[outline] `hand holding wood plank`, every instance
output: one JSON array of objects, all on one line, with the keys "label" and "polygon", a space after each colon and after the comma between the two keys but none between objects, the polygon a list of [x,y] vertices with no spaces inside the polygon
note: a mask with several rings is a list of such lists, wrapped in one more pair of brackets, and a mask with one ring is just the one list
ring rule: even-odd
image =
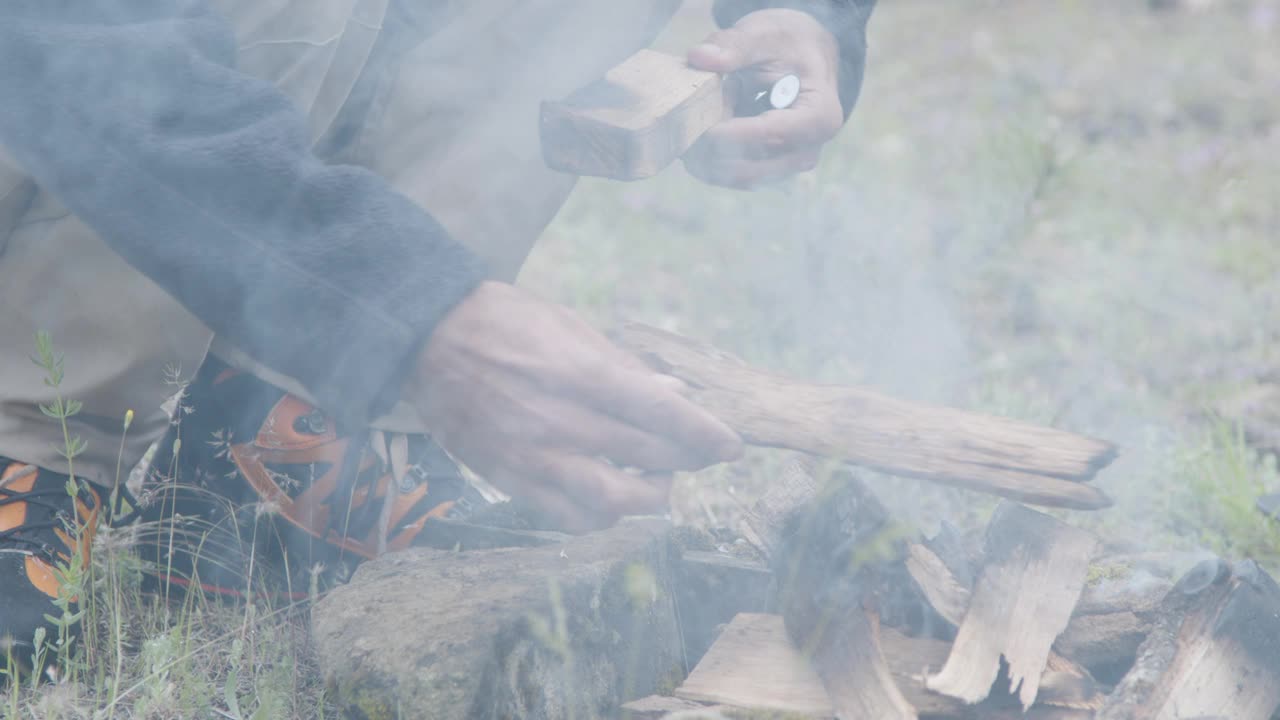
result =
[{"label": "hand holding wood plank", "polygon": [[737,358],[705,344],[644,325],[628,325],[614,339],[655,368],[689,384],[690,398],[738,432],[748,444],[793,449],[886,472],[975,490],[1039,505],[1096,511],[1112,504],[1101,490],[1086,484],[1116,456],[1115,447],[1103,441],[1005,418],[904,401],[860,387],[812,384],[753,369]]}]

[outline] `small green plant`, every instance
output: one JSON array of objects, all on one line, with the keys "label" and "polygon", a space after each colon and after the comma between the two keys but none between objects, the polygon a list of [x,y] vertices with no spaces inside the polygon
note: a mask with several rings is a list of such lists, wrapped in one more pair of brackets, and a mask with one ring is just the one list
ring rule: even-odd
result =
[{"label": "small green plant", "polygon": [[[55,450],[67,461],[66,491],[74,508],[72,517],[64,518],[64,529],[70,541],[70,556],[59,556],[54,568],[59,582],[59,594],[52,602],[59,614],[46,614],[45,618],[57,631],[53,649],[55,663],[51,670],[59,677],[75,681],[83,668],[83,656],[75,645],[77,630],[86,612],[80,604],[90,588],[89,565],[84,537],[82,487],[75,474],[74,460],[87,449],[87,444],[78,436],[71,433],[69,420],[79,414],[84,406],[80,401],[63,397],[61,386],[65,375],[63,354],[55,351],[50,333],[42,331],[36,335],[36,355],[31,359],[47,373],[43,383],[55,393],[53,402],[39,407],[44,415],[59,422],[63,437],[63,445]],[[46,642],[38,636],[35,646],[37,655],[42,654]],[[37,662],[34,667],[41,668],[44,662]],[[43,627],[36,634],[42,634]]]},{"label": "small green plant", "polygon": [[1224,556],[1252,558],[1273,570],[1280,568],[1280,523],[1264,518],[1256,509],[1257,498],[1280,483],[1276,457],[1259,453],[1248,444],[1240,427],[1217,418],[1197,441],[1177,451],[1174,467],[1179,486],[1184,488],[1184,501],[1175,505],[1176,521],[1195,532],[1199,543]]}]

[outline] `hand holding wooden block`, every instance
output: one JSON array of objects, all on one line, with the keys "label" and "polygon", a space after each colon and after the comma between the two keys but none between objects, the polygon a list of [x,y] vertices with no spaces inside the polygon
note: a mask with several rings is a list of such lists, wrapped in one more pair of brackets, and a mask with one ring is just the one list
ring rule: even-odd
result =
[{"label": "hand holding wooden block", "polygon": [[644,49],[608,72],[604,78],[580,90],[561,102],[544,102],[541,113],[541,133],[544,161],[553,169],[574,174],[633,180],[653,176],[687,151],[705,131],[733,115],[734,102],[721,75],[689,68],[684,58]]}]

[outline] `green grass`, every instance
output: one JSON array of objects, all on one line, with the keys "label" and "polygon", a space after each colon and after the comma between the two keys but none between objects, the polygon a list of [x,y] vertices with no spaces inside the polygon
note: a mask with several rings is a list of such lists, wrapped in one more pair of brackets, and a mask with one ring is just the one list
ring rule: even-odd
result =
[{"label": "green grass", "polygon": [[[46,616],[57,633],[52,636],[41,627],[31,639],[36,650],[34,668],[22,666],[9,656],[0,667],[0,720],[87,720],[197,718],[240,720],[337,717],[326,701],[310,651],[305,603],[272,606],[267,600],[237,604],[212,602],[198,593],[169,598],[143,593],[143,563],[138,557],[139,537],[162,538],[169,529],[137,523],[123,527],[98,526],[89,558],[84,553],[85,524],[66,519],[65,530],[72,539],[72,552],[55,566],[61,587]],[[48,333],[39,334],[34,361],[46,371],[46,384],[55,390],[55,401],[41,411],[63,428],[64,446],[59,450],[70,468],[67,490],[73,502],[83,497],[74,476],[74,460],[86,447],[70,430],[70,421],[80,412],[80,402],[61,395],[65,366]],[[132,410],[122,419],[121,434],[129,431]],[[117,493],[111,492],[107,509],[117,509]]]}]

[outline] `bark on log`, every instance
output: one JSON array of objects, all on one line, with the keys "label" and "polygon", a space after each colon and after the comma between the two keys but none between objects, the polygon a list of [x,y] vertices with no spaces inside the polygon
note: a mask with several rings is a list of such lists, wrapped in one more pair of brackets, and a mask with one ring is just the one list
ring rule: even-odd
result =
[{"label": "bark on log", "polygon": [[1251,560],[1232,567],[1220,560],[1210,560],[1192,570],[1168,593],[1154,627],[1142,646],[1133,667],[1117,687],[1097,716],[1098,720],[1174,720],[1178,718],[1229,718],[1233,720],[1267,720],[1280,710],[1280,586]]},{"label": "bark on log", "polygon": [[1134,663],[1140,646],[1147,636],[1151,628],[1151,622],[1132,612],[1116,612],[1104,614],[1075,616],[1053,646],[1055,651],[1079,663],[1101,682],[1111,684],[1118,682]]},{"label": "bark on log", "polygon": [[985,492],[1033,504],[1091,510],[1110,506],[1110,500],[1097,488],[1084,484],[1115,457],[1115,448],[1107,442],[1004,418],[903,401],[860,387],[806,383],[750,368],[738,359],[713,347],[647,326],[629,325],[619,332],[617,341],[659,370],[679,378],[691,387],[693,400],[726,422],[752,444],[793,449],[886,472]]},{"label": "bark on log", "polygon": [[744,515],[741,527],[742,535],[766,557],[770,557],[778,550],[779,536],[788,518],[816,496],[820,489],[816,476],[816,464],[811,456],[799,455],[789,460],[775,481],[771,483],[766,491]]},{"label": "bark on log", "polygon": [[893,523],[881,503],[851,474],[842,480],[823,487],[816,498],[786,520],[778,549],[770,559],[779,585],[779,603],[790,640],[811,660],[828,692],[837,717],[846,720],[873,718],[885,720],[915,720],[917,714],[896,685],[880,648],[879,611],[898,612],[910,600],[893,596],[911,589],[901,559],[904,550],[900,528]]}]

